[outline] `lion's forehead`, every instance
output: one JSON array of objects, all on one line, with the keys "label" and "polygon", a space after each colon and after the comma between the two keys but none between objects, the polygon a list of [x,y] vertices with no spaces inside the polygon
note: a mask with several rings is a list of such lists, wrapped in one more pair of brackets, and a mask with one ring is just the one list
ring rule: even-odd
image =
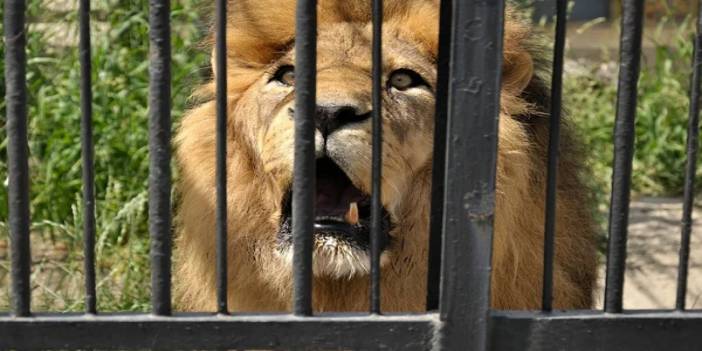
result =
[{"label": "lion's forehead", "polygon": [[[348,69],[352,67],[359,73],[367,73],[369,76],[372,68],[372,32],[369,24],[357,23],[332,23],[319,26],[317,44],[317,66],[318,72],[340,68]],[[435,81],[434,55],[425,51],[421,43],[415,41],[412,34],[405,29],[399,29],[392,25],[384,29],[383,40],[383,59],[387,69],[403,67],[410,67],[419,71],[429,81]],[[291,63],[295,61],[295,49],[293,45],[282,59]]]}]

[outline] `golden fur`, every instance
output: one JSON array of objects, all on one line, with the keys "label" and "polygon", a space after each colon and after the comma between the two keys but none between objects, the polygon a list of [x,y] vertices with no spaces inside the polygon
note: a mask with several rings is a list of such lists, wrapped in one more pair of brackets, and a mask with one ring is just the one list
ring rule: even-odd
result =
[{"label": "golden fur", "polygon": [[[276,250],[276,234],[280,222],[281,200],[292,179],[293,121],[285,115],[294,102],[292,88],[268,83],[277,65],[294,63],[294,0],[241,0],[231,1],[228,34],[228,102],[229,304],[235,311],[283,311],[291,308],[292,283],[289,256]],[[534,309],[540,307],[543,243],[544,193],[548,118],[545,114],[549,93],[539,76],[540,62],[534,51],[529,28],[510,14],[505,29],[505,56],[499,141],[492,289],[492,306],[501,309]],[[384,95],[383,202],[395,223],[392,246],[383,254],[381,290],[383,311],[422,311],[425,307],[429,205],[434,96],[427,88],[404,93],[388,92]],[[186,115],[177,134],[177,157],[180,171],[179,189],[182,195],[179,211],[175,278],[179,308],[186,310],[215,311],[215,121],[214,82],[209,82],[198,93],[204,101]],[[559,179],[554,303],[557,308],[590,308],[596,272],[595,228],[588,204],[586,190],[580,180],[581,166],[573,138],[566,124],[562,133]],[[319,0],[318,102],[344,103],[350,100],[357,105],[370,106],[371,33],[369,2],[354,0]],[[384,49],[385,73],[398,68],[410,68],[420,73],[433,87],[436,79],[435,66],[438,42],[438,0],[385,0]],[[368,309],[368,278],[364,258],[337,251],[326,251],[317,243],[313,299],[315,311],[359,311]],[[328,146],[355,185],[368,193],[370,186],[370,121],[338,131]],[[325,259],[357,260],[351,268],[330,266]]]}]

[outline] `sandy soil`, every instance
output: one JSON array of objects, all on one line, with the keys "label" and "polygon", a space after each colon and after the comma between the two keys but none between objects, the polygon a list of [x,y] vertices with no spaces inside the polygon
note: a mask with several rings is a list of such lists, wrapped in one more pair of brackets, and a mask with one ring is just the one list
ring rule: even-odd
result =
[{"label": "sandy soil", "polygon": [[[642,198],[631,203],[624,292],[624,309],[674,308],[677,285],[678,258],[680,239],[680,222],[682,210],[681,200],[673,198]],[[694,221],[691,243],[690,265],[687,294],[687,308],[702,308],[702,222],[698,219]],[[598,294],[598,307],[602,306],[603,294],[602,288],[605,277],[603,261],[600,277],[600,290]]]}]

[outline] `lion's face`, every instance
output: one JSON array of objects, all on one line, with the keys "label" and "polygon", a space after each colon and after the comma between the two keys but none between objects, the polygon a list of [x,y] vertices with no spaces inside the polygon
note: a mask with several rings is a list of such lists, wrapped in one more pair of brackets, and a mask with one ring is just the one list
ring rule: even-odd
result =
[{"label": "lion's face", "polygon": [[[370,200],[372,156],[371,26],[342,23],[321,27],[318,39],[316,135],[315,142],[317,159],[316,168],[315,274],[319,276],[344,277],[367,273],[369,269]],[[384,251],[383,262],[399,247],[394,244],[403,233],[394,225],[403,218],[398,208],[412,191],[411,180],[430,163],[433,135],[435,64],[415,45],[398,37],[391,27],[385,31],[383,62],[383,136],[382,203],[384,207],[383,234]],[[290,47],[287,52],[266,68],[264,74],[245,92],[236,108],[235,114],[245,116],[242,128],[250,130],[248,142],[256,155],[262,171],[276,195],[276,231],[262,234],[275,237],[273,250],[282,265],[291,265],[292,223],[291,192],[294,146],[294,96],[296,92],[294,74],[294,47]]]},{"label": "lion's face", "polygon": [[[292,298],[292,193],[294,146],[295,91],[295,0],[238,0],[230,1],[227,37],[228,158],[227,166],[229,302],[236,311],[289,311]],[[316,206],[313,299],[315,311],[368,311],[370,198],[372,161],[371,16],[368,0],[318,0],[316,147]],[[438,46],[439,0],[384,0],[382,117],[383,139],[382,183],[383,229],[380,284],[383,311],[421,311],[425,310],[433,139],[435,71]],[[500,308],[539,308],[542,258],[546,151],[548,138],[547,87],[535,72],[531,51],[540,47],[531,41],[529,27],[508,13],[505,28],[496,178],[493,265],[493,305]],[[177,186],[181,193],[178,223],[176,290],[180,307],[189,310],[214,310],[216,245],[215,124],[214,81],[207,82],[200,91],[205,100],[183,118],[176,141],[180,172]],[[556,306],[582,308],[590,305],[596,261],[594,226],[579,177],[580,164],[566,125],[562,127],[559,162],[558,243],[554,285]]]}]

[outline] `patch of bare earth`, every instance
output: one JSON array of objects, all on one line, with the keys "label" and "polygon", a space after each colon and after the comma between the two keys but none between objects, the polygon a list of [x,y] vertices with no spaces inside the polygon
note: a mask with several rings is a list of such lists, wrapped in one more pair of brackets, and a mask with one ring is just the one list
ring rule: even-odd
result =
[{"label": "patch of bare earth", "polygon": [[[671,309],[675,307],[681,230],[682,200],[677,198],[641,198],[631,203],[624,292],[624,309]],[[687,293],[687,308],[700,308],[702,304],[702,222],[696,220],[693,212],[693,225],[691,241],[689,271]],[[604,261],[600,270],[600,290],[598,294],[598,307],[602,308],[602,300],[605,275]]]},{"label": "patch of bare earth", "polygon": [[[31,268],[32,308],[37,311],[50,310],[59,311],[76,309],[82,298],[82,282],[83,278],[81,258],[71,255],[66,244],[59,242],[52,242],[43,238],[38,235],[32,234],[32,263]],[[9,310],[10,298],[10,264],[8,243],[6,239],[0,239],[0,310]]]}]

